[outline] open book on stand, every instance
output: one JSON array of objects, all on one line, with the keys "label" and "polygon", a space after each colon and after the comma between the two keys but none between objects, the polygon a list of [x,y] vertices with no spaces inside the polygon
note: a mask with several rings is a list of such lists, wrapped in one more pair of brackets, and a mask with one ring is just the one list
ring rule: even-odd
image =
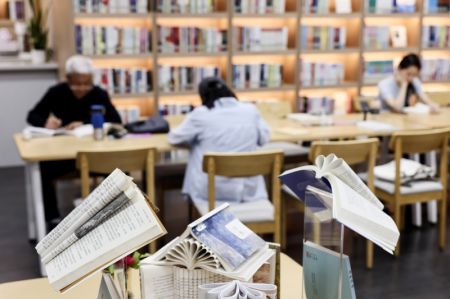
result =
[{"label": "open book on stand", "polygon": [[64,291],[75,285],[85,278],[105,268],[125,256],[157,239],[167,232],[155,214],[152,206],[131,179],[117,168],[76,208],[54,229],[37,244],[36,249],[47,271],[49,282],[55,290]]},{"label": "open book on stand", "polygon": [[397,226],[390,216],[383,212],[383,205],[376,197],[361,179],[348,165],[345,161],[332,154],[326,157],[322,156],[318,156],[314,165],[304,166],[286,171],[280,176],[284,189],[293,196],[300,200],[304,201],[306,189],[309,186],[332,194],[332,217],[349,228],[370,240],[385,250],[392,254],[399,238],[399,232]]},{"label": "open book on stand", "polygon": [[177,272],[184,270],[185,275],[184,280],[190,286],[185,288],[185,292],[197,292],[198,285],[206,283],[228,281],[234,279],[251,282],[253,277],[258,275],[258,271],[268,272],[269,282],[273,283],[275,279],[275,250],[269,248],[268,244],[238,220],[234,215],[227,211],[229,204],[224,204],[190,224],[182,235],[173,240],[153,255],[141,262],[142,298],[178,298],[177,293],[180,283]]}]

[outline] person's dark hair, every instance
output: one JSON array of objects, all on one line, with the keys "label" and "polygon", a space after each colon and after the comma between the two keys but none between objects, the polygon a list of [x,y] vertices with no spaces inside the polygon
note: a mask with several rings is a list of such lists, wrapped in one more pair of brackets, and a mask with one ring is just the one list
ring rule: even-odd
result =
[{"label": "person's dark hair", "polygon": [[218,99],[224,97],[232,97],[237,98],[234,92],[226,85],[225,81],[220,78],[214,77],[208,77],[203,79],[200,83],[198,87],[198,92],[201,98],[202,104],[203,105],[210,109],[214,107],[214,102]]},{"label": "person's dark hair", "polygon": [[401,70],[406,69],[412,66],[416,66],[419,71],[421,70],[421,61],[418,55],[414,54],[415,53],[411,53],[403,57],[399,64],[398,68]]}]

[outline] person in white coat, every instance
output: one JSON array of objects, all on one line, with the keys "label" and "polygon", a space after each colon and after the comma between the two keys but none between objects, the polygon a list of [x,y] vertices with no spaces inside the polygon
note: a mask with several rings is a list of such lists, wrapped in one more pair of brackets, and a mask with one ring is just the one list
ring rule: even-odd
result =
[{"label": "person in white coat", "polygon": [[[207,152],[243,152],[254,151],[269,141],[271,131],[257,109],[253,104],[239,102],[235,94],[221,78],[210,77],[205,79],[199,84],[198,91],[203,105],[194,109],[186,118],[180,126],[170,131],[168,138],[170,143],[174,145],[188,145],[190,149],[190,155],[183,183],[182,193],[188,195],[194,200],[207,200],[207,175],[202,170],[203,155]],[[234,178],[216,177],[216,201],[241,202],[267,199],[268,197],[263,177],[258,176],[249,178]]]}]

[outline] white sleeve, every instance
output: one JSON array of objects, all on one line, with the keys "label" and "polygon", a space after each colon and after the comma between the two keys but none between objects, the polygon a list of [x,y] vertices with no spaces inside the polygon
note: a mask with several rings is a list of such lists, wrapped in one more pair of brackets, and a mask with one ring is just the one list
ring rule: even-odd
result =
[{"label": "white sleeve", "polygon": [[422,84],[419,78],[417,78],[417,77],[413,79],[412,83],[414,87],[417,94],[417,96],[418,94],[421,98],[424,93],[424,91],[422,87]]},{"label": "white sleeve", "polygon": [[388,100],[396,99],[396,97],[395,90],[392,89],[389,83],[390,83],[387,79],[380,81],[378,84],[378,88],[380,99],[381,100],[385,102]]},{"label": "white sleeve", "polygon": [[182,122],[180,126],[177,127],[169,132],[168,137],[169,143],[173,145],[184,144],[192,144],[200,133],[202,129],[201,123],[198,118],[198,113],[194,111],[186,117],[186,119]]},{"label": "white sleeve", "polygon": [[257,113],[257,119],[258,139],[258,145],[261,146],[269,142],[270,140],[270,129],[268,125],[264,119],[261,116],[258,110]]}]

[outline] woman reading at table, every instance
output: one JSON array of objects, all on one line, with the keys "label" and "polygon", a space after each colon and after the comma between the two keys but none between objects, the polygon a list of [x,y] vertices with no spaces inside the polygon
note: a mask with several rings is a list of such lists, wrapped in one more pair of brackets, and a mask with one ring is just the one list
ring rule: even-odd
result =
[{"label": "woman reading at table", "polygon": [[382,109],[397,113],[404,113],[403,110],[406,107],[413,106],[417,103],[421,102],[429,106],[431,112],[437,112],[439,108],[437,104],[432,102],[423,90],[419,77],[421,69],[421,62],[419,57],[415,54],[411,53],[402,58],[395,73],[379,82],[378,86],[379,98],[381,101]]},{"label": "woman reading at table", "polygon": [[[202,104],[191,112],[180,126],[171,131],[168,136],[170,144],[184,144],[190,146],[190,155],[183,184],[182,192],[188,195],[193,199],[207,200],[207,176],[202,170],[202,162],[204,153],[209,151],[216,152],[240,152],[255,151],[260,146],[268,142],[270,137],[269,127],[260,115],[256,107],[252,104],[239,102],[236,96],[222,79],[211,77],[203,80],[199,85],[199,92]],[[216,199],[222,201],[235,202],[259,200],[268,198],[263,176],[248,178],[234,178],[216,177]]]}]

